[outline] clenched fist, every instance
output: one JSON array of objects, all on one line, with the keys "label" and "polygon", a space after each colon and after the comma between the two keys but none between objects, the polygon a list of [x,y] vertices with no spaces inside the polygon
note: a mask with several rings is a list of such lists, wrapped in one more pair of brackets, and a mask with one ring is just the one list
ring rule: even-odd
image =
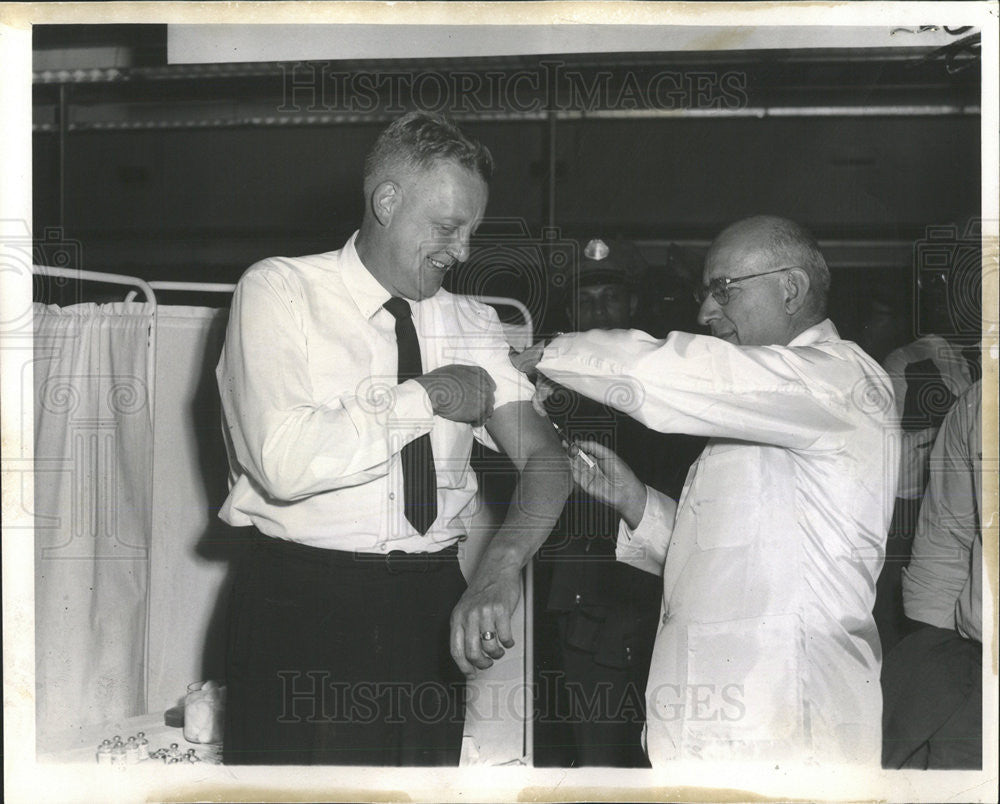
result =
[{"label": "clenched fist", "polygon": [[488,373],[480,366],[449,364],[415,378],[424,388],[428,395],[435,415],[454,421],[467,423],[478,426],[484,423],[493,414],[495,383]]}]

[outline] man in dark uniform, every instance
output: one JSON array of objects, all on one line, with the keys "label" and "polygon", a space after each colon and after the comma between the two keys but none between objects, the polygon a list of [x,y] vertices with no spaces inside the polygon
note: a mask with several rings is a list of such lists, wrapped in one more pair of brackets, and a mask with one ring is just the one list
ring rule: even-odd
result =
[{"label": "man in dark uniform", "polygon": [[[539,635],[552,634],[559,649],[538,645],[543,667],[538,680],[543,690],[542,719],[569,721],[572,735],[551,728],[540,733],[536,748],[543,762],[547,754],[559,755],[563,763],[584,766],[644,767],[649,765],[639,741],[645,717],[644,691],[660,610],[662,580],[615,560],[618,514],[577,488],[572,492],[559,522],[540,552],[537,567],[539,604],[547,606],[535,628]],[[643,481],[675,497],[680,494],[688,468],[704,445],[704,438],[656,433],[611,408],[560,388],[546,400],[547,413],[570,440],[597,439],[625,457]],[[634,243],[596,239],[581,240],[565,296],[566,317],[573,330],[629,328],[639,312],[639,292],[646,266]],[[550,743],[569,739],[573,749],[560,752]]]}]

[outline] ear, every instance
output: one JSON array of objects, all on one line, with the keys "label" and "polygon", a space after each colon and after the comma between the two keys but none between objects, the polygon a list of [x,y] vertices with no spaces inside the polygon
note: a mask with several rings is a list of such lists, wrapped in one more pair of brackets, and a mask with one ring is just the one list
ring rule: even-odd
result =
[{"label": "ear", "polygon": [[376,186],[372,194],[371,201],[373,215],[381,226],[388,226],[392,219],[394,212],[401,200],[402,190],[395,182],[385,181]]},{"label": "ear", "polygon": [[789,315],[794,315],[802,310],[808,297],[810,285],[810,279],[807,273],[799,268],[793,268],[788,271],[785,277],[784,286],[785,295],[784,308]]}]

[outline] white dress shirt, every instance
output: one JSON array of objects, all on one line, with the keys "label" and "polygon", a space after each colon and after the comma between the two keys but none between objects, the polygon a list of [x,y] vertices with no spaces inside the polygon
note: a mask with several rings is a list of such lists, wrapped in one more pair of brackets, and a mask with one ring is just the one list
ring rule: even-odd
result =
[{"label": "white dress shirt", "polygon": [[[467,533],[478,483],[469,463],[473,437],[495,449],[485,430],[434,416],[426,391],[414,379],[397,385],[397,348],[393,317],[382,306],[391,296],[364,266],[354,248],[355,234],[340,251],[295,258],[270,258],[254,265],[242,277],[234,295],[225,344],[217,370],[230,464],[230,493],[219,515],[233,526],[256,525],[264,534],[322,548],[377,553],[393,550],[432,552],[445,548]],[[491,307],[441,290],[433,297],[410,304],[420,343],[424,373],[450,363],[482,366],[496,382],[495,410],[509,402],[530,400],[533,388],[510,364],[501,324]],[[407,442],[430,432],[437,477],[438,519],[422,537],[405,518],[400,450]]]},{"label": "white dress shirt", "polygon": [[653,430],[711,436],[708,445],[690,471],[678,503],[650,489],[644,517],[633,533],[623,524],[619,537],[619,559],[664,576],[664,600],[647,689],[647,750],[654,766],[673,759],[878,761],[881,737],[880,647],[872,611],[893,506],[898,460],[891,385],[881,367],[855,344],[841,340],[829,319],[798,335],[788,346],[738,346],[710,336],[674,333],[664,341],[636,331],[591,332],[555,338],[537,367],[555,381],[626,411]]},{"label": "white dress shirt", "polygon": [[966,638],[982,642],[982,582],[981,479],[982,457],[981,426],[981,383],[977,382],[956,401],[944,420],[930,456],[930,478],[920,511],[910,564],[903,569],[902,584],[904,609],[907,617],[939,627],[955,630]]}]

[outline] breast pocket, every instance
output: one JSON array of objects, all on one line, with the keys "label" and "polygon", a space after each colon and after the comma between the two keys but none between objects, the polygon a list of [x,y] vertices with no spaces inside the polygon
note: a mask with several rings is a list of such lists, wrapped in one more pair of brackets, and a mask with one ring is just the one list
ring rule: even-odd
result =
[{"label": "breast pocket", "polygon": [[759,535],[761,506],[765,502],[760,451],[755,445],[712,445],[700,460],[689,491],[696,528],[697,545],[703,549],[739,547],[752,542]]}]

